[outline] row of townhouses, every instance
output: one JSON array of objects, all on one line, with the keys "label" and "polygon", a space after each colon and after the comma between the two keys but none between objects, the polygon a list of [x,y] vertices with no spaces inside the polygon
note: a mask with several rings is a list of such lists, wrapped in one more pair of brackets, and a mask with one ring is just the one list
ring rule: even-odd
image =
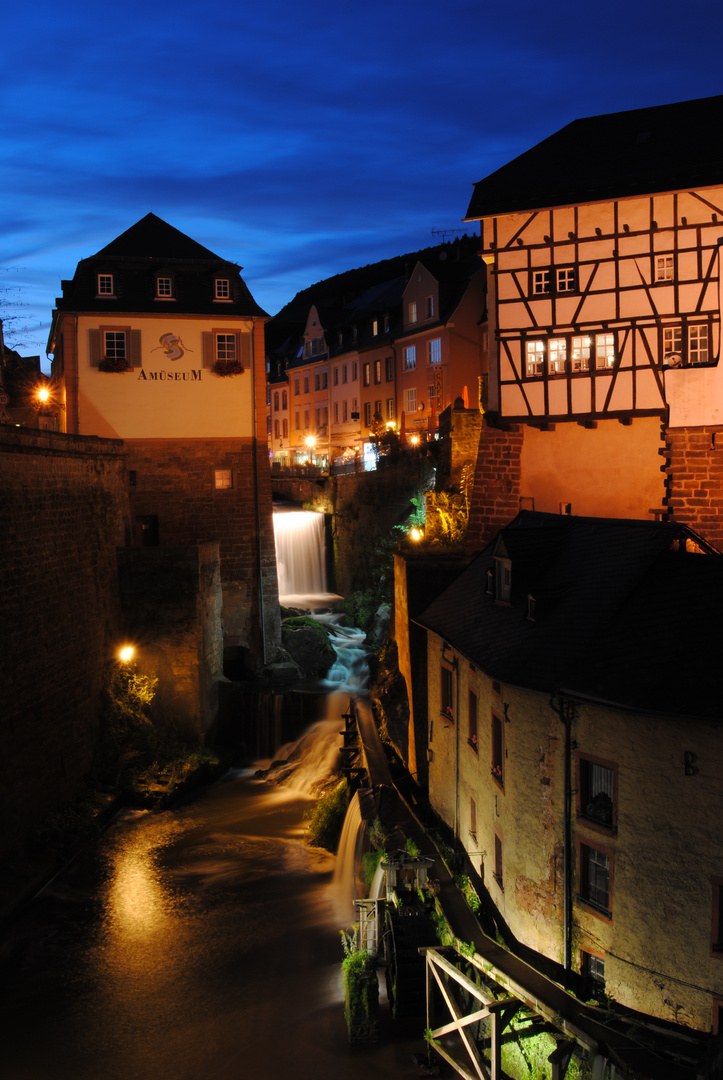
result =
[{"label": "row of townhouses", "polygon": [[487,368],[487,343],[485,319],[485,272],[479,256],[479,238],[465,235],[452,242],[345,273],[300,292],[267,326],[267,427],[271,459],[279,469],[312,463],[322,468],[347,464],[372,468],[376,459],[375,446],[385,431],[394,431],[406,445],[419,444],[437,436],[439,414],[458,397],[474,408],[480,397],[480,376]]}]

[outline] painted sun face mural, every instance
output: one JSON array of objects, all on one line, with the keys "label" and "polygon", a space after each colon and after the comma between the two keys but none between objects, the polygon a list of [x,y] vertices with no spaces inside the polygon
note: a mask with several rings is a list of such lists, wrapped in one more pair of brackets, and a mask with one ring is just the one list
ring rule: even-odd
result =
[{"label": "painted sun face mural", "polygon": [[172,331],[161,335],[159,339],[160,344],[151,351],[163,350],[166,359],[170,361],[175,361],[179,359],[183,356],[185,351],[191,352],[195,351],[185,347],[180,337]]}]

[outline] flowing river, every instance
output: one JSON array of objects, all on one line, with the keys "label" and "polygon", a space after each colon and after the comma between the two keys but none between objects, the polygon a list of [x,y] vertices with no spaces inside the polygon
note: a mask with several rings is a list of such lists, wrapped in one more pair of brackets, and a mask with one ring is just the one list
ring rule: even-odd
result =
[{"label": "flowing river", "polygon": [[[305,844],[302,818],[311,801],[305,783],[273,788],[248,770],[234,770],[175,810],[158,813],[127,811],[118,816],[99,842],[74,859],[5,930],[0,945],[0,1077],[4,1080],[339,1080],[418,1076],[412,1056],[424,1047],[419,1022],[406,1029],[389,1017],[381,978],[382,1038],[375,1046],[349,1046],[343,1011],[340,929],[352,921],[340,907],[333,882],[334,856]],[[360,639],[346,634],[351,652],[327,688],[358,688]],[[317,750],[325,742],[322,769],[340,742],[341,719],[330,714],[306,743]]]}]

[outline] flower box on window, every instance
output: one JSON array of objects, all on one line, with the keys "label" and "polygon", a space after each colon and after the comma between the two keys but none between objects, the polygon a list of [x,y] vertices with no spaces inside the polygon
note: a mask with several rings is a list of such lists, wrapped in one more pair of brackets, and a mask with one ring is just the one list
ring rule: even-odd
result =
[{"label": "flower box on window", "polygon": [[111,357],[103,356],[98,363],[98,370],[102,372],[117,373],[121,373],[130,370],[130,365],[124,357]]},{"label": "flower box on window", "polygon": [[238,375],[243,373],[244,369],[240,361],[236,359],[231,359],[227,360],[216,360],[212,369],[216,375],[222,377]]}]

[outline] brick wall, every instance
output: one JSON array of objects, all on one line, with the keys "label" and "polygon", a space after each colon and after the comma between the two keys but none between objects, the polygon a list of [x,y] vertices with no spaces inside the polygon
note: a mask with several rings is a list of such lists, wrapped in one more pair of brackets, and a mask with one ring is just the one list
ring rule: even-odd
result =
[{"label": "brick wall", "polygon": [[221,588],[218,544],[208,544],[184,548],[127,548],[118,551],[120,592],[125,636],[136,646],[135,661],[140,671],[156,676],[159,680],[154,701],[155,718],[175,730],[180,737],[194,740],[205,735],[217,720],[219,707],[219,683],[223,674],[223,639],[221,627]]},{"label": "brick wall", "polygon": [[519,425],[506,430],[494,428],[483,422],[479,438],[479,445],[467,534],[467,551],[472,553],[483,549],[504,525],[508,524],[519,512],[521,458],[524,435]]},{"label": "brick wall", "polygon": [[688,524],[718,548],[723,550],[723,427],[701,427],[668,429],[666,436],[665,463],[663,467],[667,474],[667,510],[672,519]]},{"label": "brick wall", "polygon": [[[242,647],[250,652],[252,666],[263,660],[263,645],[259,628],[262,618],[266,629],[267,652],[272,652],[280,640],[278,600],[269,465],[264,447],[259,447],[256,461],[253,439],[144,440],[128,440],[126,444],[131,483],[130,494],[136,543],[142,543],[138,517],[158,516],[158,543],[162,546],[184,546],[218,541],[223,595],[223,621],[227,646]],[[232,487],[223,489],[215,488],[215,470],[231,470]]]},{"label": "brick wall", "polygon": [[36,822],[77,791],[91,763],[96,731],[98,703],[104,668],[118,641],[119,627],[116,550],[125,543],[129,520],[123,445],[120,441],[64,435],[0,425],[0,535],[2,539],[2,564],[0,568],[0,660],[2,704],[0,708],[0,852],[10,850]]}]

